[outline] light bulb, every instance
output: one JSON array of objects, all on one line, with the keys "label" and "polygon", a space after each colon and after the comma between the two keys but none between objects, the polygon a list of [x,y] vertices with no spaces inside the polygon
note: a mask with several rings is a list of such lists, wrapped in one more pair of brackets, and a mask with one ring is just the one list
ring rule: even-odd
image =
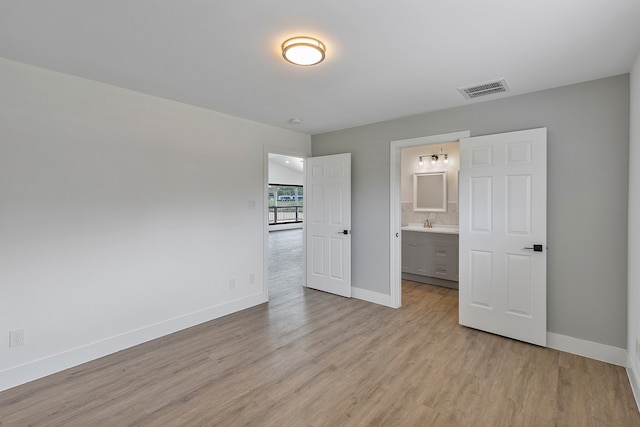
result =
[{"label": "light bulb", "polygon": [[422,157],[419,157],[419,163],[418,161],[419,166],[423,166],[424,163]]},{"label": "light bulb", "polygon": [[448,164],[449,160],[448,161],[448,156],[449,155],[445,154],[444,159],[444,163],[447,164]]}]

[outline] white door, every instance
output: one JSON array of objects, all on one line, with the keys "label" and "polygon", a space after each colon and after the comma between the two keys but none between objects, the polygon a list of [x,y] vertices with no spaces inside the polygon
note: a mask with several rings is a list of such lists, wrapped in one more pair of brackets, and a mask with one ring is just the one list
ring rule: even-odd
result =
[{"label": "white door", "polygon": [[306,244],[307,287],[347,297],[351,297],[351,153],[342,154],[308,158],[306,164],[305,204]]},{"label": "white door", "polygon": [[460,139],[460,233],[459,322],[463,325],[546,347],[546,128]]}]

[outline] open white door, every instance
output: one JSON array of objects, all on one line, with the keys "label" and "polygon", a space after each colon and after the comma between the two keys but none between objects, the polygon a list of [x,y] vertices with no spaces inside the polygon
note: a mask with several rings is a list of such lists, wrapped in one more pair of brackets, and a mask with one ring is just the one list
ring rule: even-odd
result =
[{"label": "open white door", "polygon": [[351,153],[308,158],[306,162],[305,207],[307,274],[307,287],[351,298]]},{"label": "open white door", "polygon": [[463,325],[546,347],[546,143],[546,128],[460,139],[460,233],[459,322]]}]

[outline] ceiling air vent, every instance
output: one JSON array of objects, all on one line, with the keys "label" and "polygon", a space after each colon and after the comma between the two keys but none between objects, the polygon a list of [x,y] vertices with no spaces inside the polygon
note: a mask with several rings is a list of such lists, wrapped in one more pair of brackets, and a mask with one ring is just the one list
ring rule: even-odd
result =
[{"label": "ceiling air vent", "polygon": [[504,78],[495,80],[473,85],[472,86],[462,87],[458,88],[458,91],[467,99],[471,99],[479,97],[498,93],[509,92],[510,90]]}]

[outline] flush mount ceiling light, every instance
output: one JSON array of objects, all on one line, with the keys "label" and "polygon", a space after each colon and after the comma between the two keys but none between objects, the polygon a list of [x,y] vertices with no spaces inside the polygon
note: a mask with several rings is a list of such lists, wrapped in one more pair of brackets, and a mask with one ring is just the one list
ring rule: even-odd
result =
[{"label": "flush mount ceiling light", "polygon": [[325,53],[326,49],[324,44],[318,40],[310,37],[296,37],[286,40],[282,45],[282,54],[285,60],[294,64],[308,66],[317,64],[323,61],[325,57]]}]

